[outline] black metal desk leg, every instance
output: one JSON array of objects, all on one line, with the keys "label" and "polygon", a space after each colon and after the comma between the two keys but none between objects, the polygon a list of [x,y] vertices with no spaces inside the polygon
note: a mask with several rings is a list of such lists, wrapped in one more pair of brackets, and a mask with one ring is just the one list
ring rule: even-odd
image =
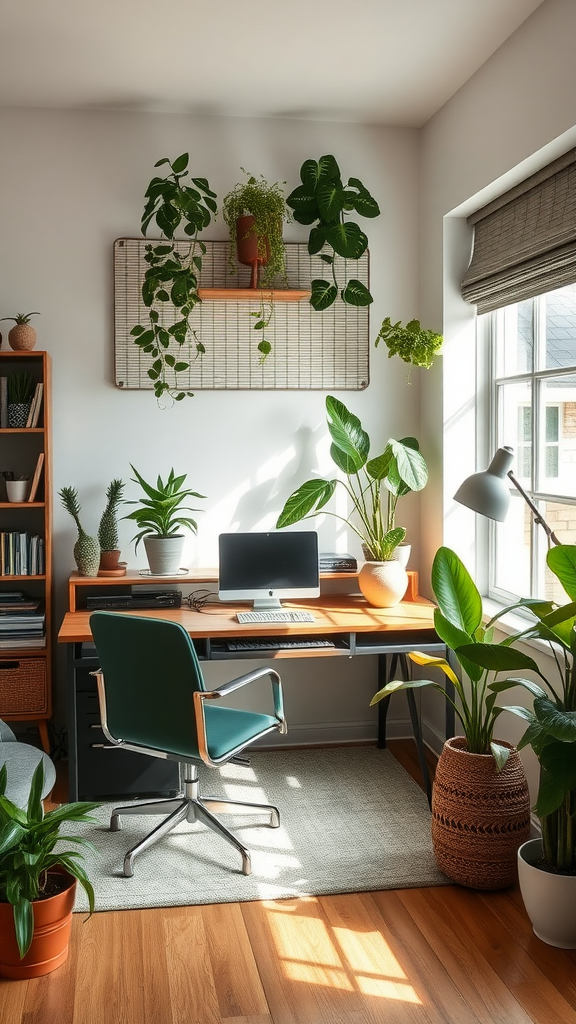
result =
[{"label": "black metal desk leg", "polygon": [[424,784],[428,801],[430,808],[432,803],[432,786],[424,749],[419,719],[414,692],[410,689],[406,691],[417,751]]},{"label": "black metal desk leg", "polygon": [[[377,707],[377,747],[382,749],[386,747],[386,722],[390,701],[390,697],[386,697],[378,702]],[[378,663],[377,669],[378,677],[378,690],[384,687],[388,681],[387,662],[387,655],[383,654],[379,654],[377,659]]]}]

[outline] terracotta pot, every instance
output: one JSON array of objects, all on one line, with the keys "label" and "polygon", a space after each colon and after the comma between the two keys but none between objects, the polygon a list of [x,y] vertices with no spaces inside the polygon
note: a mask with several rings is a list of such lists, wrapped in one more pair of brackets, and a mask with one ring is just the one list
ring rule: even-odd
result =
[{"label": "terracotta pot", "polygon": [[394,606],[402,600],[408,587],[408,578],[405,568],[396,558],[392,560],[380,562],[374,561],[366,561],[358,574],[358,585],[361,592],[370,605],[376,607],[385,608]]},{"label": "terracotta pot", "polygon": [[533,839],[522,845],[518,851],[518,873],[521,895],[536,936],[548,944],[559,948],[576,949],[576,876],[559,874],[544,870],[535,863],[542,858],[542,839]]},{"label": "terracotta pot", "polygon": [[250,287],[258,288],[259,267],[267,264],[270,254],[270,247],[266,239],[266,256],[258,252],[259,237],[252,229],[255,219],[252,215],[246,215],[237,219],[236,224],[236,242],[238,263],[252,267],[252,274]]},{"label": "terracotta pot", "polygon": [[8,340],[10,347],[14,350],[30,350],[34,348],[37,340],[37,334],[36,330],[30,323],[25,324],[17,324],[9,331]]},{"label": "terracotta pot", "polygon": [[13,909],[11,904],[0,903],[0,977],[19,979],[34,978],[50,973],[62,965],[68,957],[69,942],[77,881],[63,869],[53,869],[64,876],[68,883],[64,891],[44,900],[39,900],[33,903],[34,922],[34,933],[31,946],[24,958],[20,958],[14,930]]},{"label": "terracotta pot", "polygon": [[99,570],[109,571],[119,570],[119,561],[121,552],[118,548],[117,550],[105,551],[101,550],[100,553]]},{"label": "terracotta pot", "polygon": [[492,755],[470,753],[465,748],[465,737],[455,737],[446,741],[436,769],[432,800],[432,839],[434,854],[439,868],[452,880],[466,887],[489,890],[504,888],[513,884],[517,878],[517,850],[530,836],[530,801],[527,781],[518,751],[503,741],[496,741],[512,750],[503,770],[498,773]]}]

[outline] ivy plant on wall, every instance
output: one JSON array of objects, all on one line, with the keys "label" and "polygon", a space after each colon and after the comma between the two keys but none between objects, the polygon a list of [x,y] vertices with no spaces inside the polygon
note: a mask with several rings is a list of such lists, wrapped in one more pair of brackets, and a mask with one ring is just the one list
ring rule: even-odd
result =
[{"label": "ivy plant on wall", "polygon": [[[190,350],[194,345],[198,355],[206,351],[190,322],[194,308],[200,300],[198,293],[198,278],[206,248],[198,236],[217,213],[216,194],[212,191],[206,178],[193,176],[187,184],[189,153],[183,153],[172,162],[166,157],[156,162],[155,167],[168,164],[169,170],[164,177],[157,176],[152,179],[145,194],[146,201],[141,221],[143,236],[154,219],[165,240],[147,245],[145,259],[147,266],[141,290],[142,299],[148,310],[149,324],[137,324],[131,331],[135,344],[153,359],[148,371],[157,400],[167,394],[177,402],[193,393],[180,389],[176,382],[177,375],[190,368]],[[169,327],[162,326],[160,314],[163,304],[172,304],[179,318]],[[185,251],[174,241],[180,227],[190,241]]]},{"label": "ivy plant on wall", "polygon": [[[351,177],[345,185],[337,162],[333,155],[324,155],[317,161],[310,159],[303,163],[300,172],[301,184],[287,198],[286,203],[293,211],[294,220],[305,225],[312,225],[309,235],[308,248],[310,255],[320,254],[320,259],[331,268],[331,280],[316,279],[311,282],[311,306],[320,312],[335,303],[339,293],[342,301],[355,306],[368,306],[373,300],[369,290],[361,281],[351,278],[341,287],[336,274],[337,259],[359,260],[368,247],[368,238],[356,222],[348,219],[353,212],[365,218],[376,218],[380,213],[378,203],[358,178]],[[322,251],[327,247],[333,251]]]}]

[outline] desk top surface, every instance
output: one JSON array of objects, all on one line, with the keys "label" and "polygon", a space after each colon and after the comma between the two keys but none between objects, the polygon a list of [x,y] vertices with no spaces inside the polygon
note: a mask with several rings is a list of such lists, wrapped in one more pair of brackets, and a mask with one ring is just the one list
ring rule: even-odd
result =
[{"label": "desk top surface", "polygon": [[[327,595],[312,601],[283,601],[283,608],[310,611],[316,616],[314,623],[237,623],[236,612],[250,609],[250,604],[207,604],[201,612],[186,608],[125,611],[121,613],[178,622],[195,638],[218,638],[245,636],[327,634],[343,632],[371,632],[433,630],[434,604],[420,597],[412,601],[404,601],[392,608],[383,609],[371,607],[361,595]],[[92,639],[89,625],[90,611],[76,611],[65,614],[58,636],[59,643],[88,642]]]}]

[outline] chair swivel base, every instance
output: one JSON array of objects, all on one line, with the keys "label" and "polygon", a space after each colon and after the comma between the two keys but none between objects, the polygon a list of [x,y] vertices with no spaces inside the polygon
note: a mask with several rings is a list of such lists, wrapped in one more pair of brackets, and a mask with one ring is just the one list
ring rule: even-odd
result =
[{"label": "chair swivel base", "polygon": [[117,831],[121,829],[120,817],[124,815],[148,815],[169,813],[167,817],[152,831],[127,852],[124,859],[123,871],[124,877],[132,877],[134,873],[134,858],[154,844],[185,820],[191,823],[200,821],[230,843],[240,852],[242,860],[242,874],[251,875],[251,858],[249,850],[211,812],[243,814],[252,814],[266,810],[270,815],[269,827],[279,827],[280,823],[279,811],[274,805],[240,802],[223,798],[199,797],[198,786],[197,769],[186,764],[187,774],[192,770],[193,777],[185,780],[183,797],[155,800],[137,804],[118,807],[113,810],[110,822],[110,831]]}]

